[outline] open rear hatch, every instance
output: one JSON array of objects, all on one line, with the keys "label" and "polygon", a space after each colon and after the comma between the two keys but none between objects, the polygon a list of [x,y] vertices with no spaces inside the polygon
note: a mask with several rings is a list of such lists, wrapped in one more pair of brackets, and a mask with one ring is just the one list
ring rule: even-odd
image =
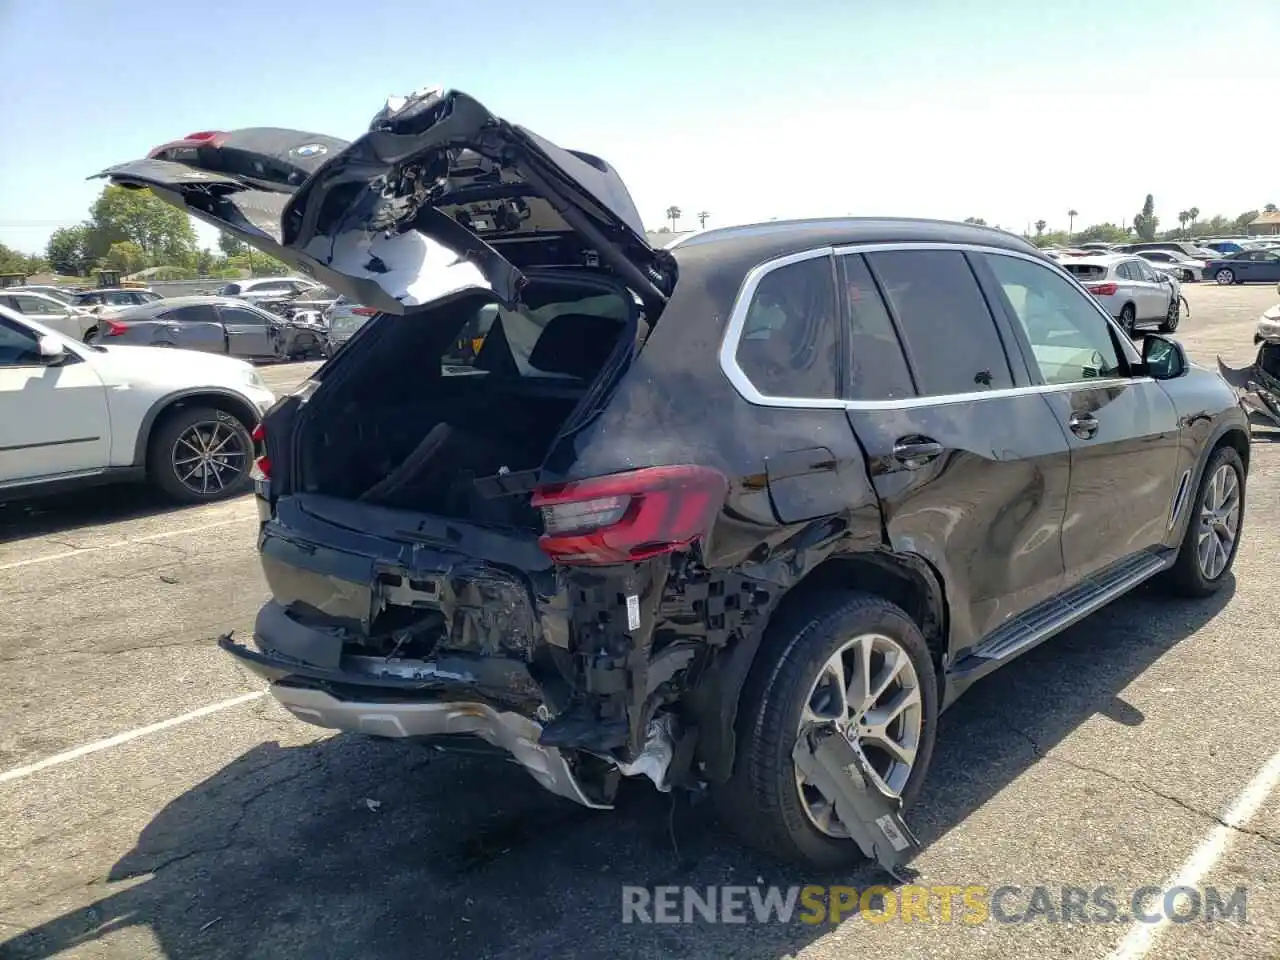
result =
[{"label": "open rear hatch", "polygon": [[606,162],[589,154],[561,148],[526,129],[498,118],[465,93],[432,89],[387,101],[364,134],[351,143],[309,132],[270,128],[199,132],[152,150],[148,158],[115,165],[97,175],[123,186],[150,189],[162,199],[312,276],[353,301],[400,315],[462,291],[487,291],[507,306],[517,302],[523,283],[522,267],[605,264],[654,310],[662,306],[675,278],[670,254],[647,245],[641,219],[622,180]]}]

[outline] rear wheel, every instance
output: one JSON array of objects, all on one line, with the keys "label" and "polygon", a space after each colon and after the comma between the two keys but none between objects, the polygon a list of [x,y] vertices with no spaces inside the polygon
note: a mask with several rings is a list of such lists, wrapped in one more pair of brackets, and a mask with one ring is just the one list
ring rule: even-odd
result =
[{"label": "rear wheel", "polygon": [[1180,314],[1181,300],[1178,294],[1173,294],[1171,298],[1166,317],[1159,327],[1160,332],[1165,333],[1170,333],[1176,330],[1180,319]]},{"label": "rear wheel", "polygon": [[783,859],[826,869],[861,860],[861,852],[827,799],[798,773],[791,755],[801,730],[814,723],[833,722],[860,751],[885,789],[909,805],[920,793],[933,751],[939,696],[932,656],[918,627],[903,610],[882,598],[857,592],[839,592],[771,622],[739,704],[737,749],[732,779],[717,793],[722,816],[746,842]]},{"label": "rear wheel", "polygon": [[253,447],[248,428],[239,419],[224,411],[207,407],[193,407],[178,410],[159,424],[150,439],[148,462],[148,477],[172,499],[189,503],[210,502],[238,495],[248,489]]},{"label": "rear wheel", "polygon": [[93,343],[98,333],[98,327],[95,326],[88,329],[83,336],[83,342],[88,343]]},{"label": "rear wheel", "polygon": [[1191,597],[1206,597],[1218,591],[1232,567],[1238,547],[1244,510],[1245,472],[1240,455],[1234,447],[1224,445],[1213,453],[1205,467],[1175,564],[1167,573],[1167,583],[1180,595]]},{"label": "rear wheel", "polygon": [[1126,304],[1122,309],[1119,319],[1122,328],[1128,336],[1133,337],[1135,332],[1136,322],[1136,312],[1133,304]]},{"label": "rear wheel", "polygon": [[1233,270],[1226,268],[1218,270],[1215,274],[1215,281],[1221,285],[1232,285],[1235,281],[1235,276]]}]

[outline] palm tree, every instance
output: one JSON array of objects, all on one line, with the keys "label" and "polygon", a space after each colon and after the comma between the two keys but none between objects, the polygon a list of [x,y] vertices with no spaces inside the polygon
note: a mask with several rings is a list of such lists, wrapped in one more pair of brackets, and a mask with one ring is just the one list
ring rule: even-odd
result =
[{"label": "palm tree", "polygon": [[672,231],[675,232],[677,223],[682,214],[681,208],[675,205],[671,205],[666,210],[666,218],[671,221]]},{"label": "palm tree", "polygon": [[1177,215],[1180,225],[1185,231],[1186,225],[1189,218],[1189,212],[1185,210],[1179,212]]},{"label": "palm tree", "polygon": [[1035,222],[1036,237],[1039,237],[1043,234],[1046,228],[1047,224],[1045,220],[1042,219]]},{"label": "palm tree", "polygon": [[1188,237],[1190,234],[1190,228],[1194,226],[1199,216],[1200,212],[1199,208],[1195,207],[1191,207],[1188,211]]},{"label": "palm tree", "polygon": [[1074,220],[1079,213],[1074,209],[1069,209],[1068,212],[1069,221],[1068,236],[1067,238],[1069,242],[1073,234],[1073,228]]}]

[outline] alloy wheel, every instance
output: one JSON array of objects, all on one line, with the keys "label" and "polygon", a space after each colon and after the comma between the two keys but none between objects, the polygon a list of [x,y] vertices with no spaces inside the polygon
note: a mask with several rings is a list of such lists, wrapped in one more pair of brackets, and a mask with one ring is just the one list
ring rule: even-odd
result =
[{"label": "alloy wheel", "polygon": [[[918,675],[908,653],[897,641],[883,634],[865,634],[852,639],[839,648],[821,668],[804,702],[797,733],[817,723],[833,723],[850,744],[862,754],[882,789],[898,797],[907,785],[921,744],[924,712]],[[849,834],[828,799],[797,770],[796,783],[804,813],[816,829],[833,838],[849,838]]]},{"label": "alloy wheel", "polygon": [[237,480],[248,469],[249,451],[244,447],[241,435],[228,424],[214,420],[194,423],[177,437],[171,451],[171,463],[176,477],[188,490],[202,497],[220,493]]},{"label": "alloy wheel", "polygon": [[1221,576],[1230,560],[1238,535],[1241,506],[1239,477],[1230,463],[1223,463],[1213,473],[1202,497],[1197,546],[1197,559],[1201,573],[1205,580],[1211,581]]},{"label": "alloy wheel", "polygon": [[1223,285],[1231,285],[1234,281],[1234,275],[1232,271],[1228,269],[1221,269],[1215,275],[1215,279],[1218,284]]}]

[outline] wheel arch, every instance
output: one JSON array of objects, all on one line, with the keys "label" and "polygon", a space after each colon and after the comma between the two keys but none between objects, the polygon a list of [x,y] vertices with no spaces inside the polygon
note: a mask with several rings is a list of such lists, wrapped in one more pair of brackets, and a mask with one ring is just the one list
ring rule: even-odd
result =
[{"label": "wheel arch", "polygon": [[178,411],[195,406],[208,406],[230,414],[240,420],[249,431],[259,422],[260,416],[256,408],[246,399],[229,390],[206,387],[200,387],[175,392],[159,399],[144,414],[135,442],[134,466],[145,467],[152,437],[157,427],[169,417]]},{"label": "wheel arch", "polygon": [[834,590],[856,590],[878,596],[902,608],[922,631],[937,668],[941,698],[950,627],[944,578],[927,560],[915,554],[879,551],[834,554],[816,564],[784,592],[762,620],[723,651],[694,694],[693,705],[700,731],[697,759],[702,777],[719,784],[731,777],[736,753],[736,730],[739,703],[748,679],[768,641],[768,626],[807,608],[815,597]]}]

